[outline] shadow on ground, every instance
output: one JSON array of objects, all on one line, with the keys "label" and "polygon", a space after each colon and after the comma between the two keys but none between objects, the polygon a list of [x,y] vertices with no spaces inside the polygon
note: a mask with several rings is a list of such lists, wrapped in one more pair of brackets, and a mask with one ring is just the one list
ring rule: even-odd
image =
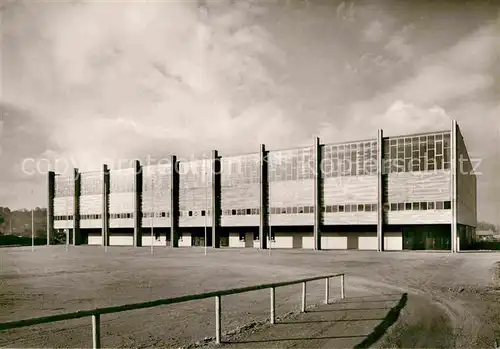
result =
[{"label": "shadow on ground", "polygon": [[372,295],[371,300],[366,297],[349,298],[346,302],[340,301],[327,305],[321,305],[304,313],[300,313],[278,322],[274,325],[266,325],[251,333],[241,333],[230,340],[223,342],[224,347],[240,347],[244,348],[257,347],[287,348],[296,346],[305,347],[322,347],[326,348],[341,347],[352,347],[358,349],[362,349],[370,347],[386,334],[388,330],[398,319],[402,310],[408,302],[408,293],[396,295],[384,295],[375,299]]}]

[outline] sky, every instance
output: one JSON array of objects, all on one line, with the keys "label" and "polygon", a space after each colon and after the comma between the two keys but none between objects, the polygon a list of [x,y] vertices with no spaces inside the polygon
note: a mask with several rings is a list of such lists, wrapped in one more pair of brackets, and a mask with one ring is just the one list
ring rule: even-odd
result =
[{"label": "sky", "polygon": [[61,173],[66,168],[97,170],[104,161],[112,168],[120,161],[147,157],[160,160],[174,153],[183,158],[204,156],[215,148],[223,155],[257,152],[261,142],[271,149],[311,145],[317,136],[325,143],[376,137],[379,128],[388,136],[449,128],[452,118],[458,121],[471,157],[478,163],[478,218],[500,224],[500,183],[497,179],[500,162],[500,15],[498,4],[493,1],[329,1],[323,0],[209,1],[28,1],[4,0],[0,5],[0,204],[16,208],[46,205],[46,171],[50,165]]}]

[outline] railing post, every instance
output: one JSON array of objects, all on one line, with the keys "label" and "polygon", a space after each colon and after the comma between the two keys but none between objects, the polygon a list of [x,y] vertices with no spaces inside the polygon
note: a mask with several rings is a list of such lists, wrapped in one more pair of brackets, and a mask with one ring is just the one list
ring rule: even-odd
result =
[{"label": "railing post", "polygon": [[93,315],[92,316],[92,329],[93,345],[93,349],[97,349],[101,347],[100,338],[100,314],[95,314]]},{"label": "railing post", "polygon": [[344,299],[345,297],[344,282],[344,274],[341,274],[341,299]]},{"label": "railing post", "polygon": [[216,326],[216,344],[220,344],[221,342],[221,296],[217,295],[215,298]]},{"label": "railing post", "polygon": [[276,288],[272,287],[270,289],[270,322],[271,324],[275,324],[275,289]]},{"label": "railing post", "polygon": [[303,282],[302,285],[302,297],[301,308],[301,312],[305,312],[306,306],[306,282]]},{"label": "railing post", "polygon": [[325,279],[325,298],[324,303],[327,304],[329,303],[329,279],[327,276]]}]

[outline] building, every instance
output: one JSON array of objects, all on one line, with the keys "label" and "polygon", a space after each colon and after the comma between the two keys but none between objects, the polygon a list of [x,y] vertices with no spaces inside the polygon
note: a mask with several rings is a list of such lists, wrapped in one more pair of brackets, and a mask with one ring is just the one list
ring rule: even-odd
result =
[{"label": "building", "polygon": [[499,240],[500,238],[500,234],[496,234],[494,231],[490,230],[477,230],[475,236],[477,241],[490,241]]},{"label": "building", "polygon": [[48,244],[55,229],[69,229],[73,244],[145,246],[153,244],[172,247],[203,246],[207,230],[207,245],[216,248],[223,246],[258,248],[348,249],[373,250],[434,249],[456,252],[471,245],[476,225],[476,178],[459,126],[453,121],[449,130],[385,138],[381,129],[373,139],[335,144],[321,144],[317,138],[311,146],[296,149],[269,151],[262,144],[258,153],[226,157],[213,150],[211,160],[181,161],[172,155],[168,163],[142,167],[137,160],[133,168],[110,171],[105,164],[102,171],[79,173],[76,168],[72,177],[64,177],[48,172]]}]

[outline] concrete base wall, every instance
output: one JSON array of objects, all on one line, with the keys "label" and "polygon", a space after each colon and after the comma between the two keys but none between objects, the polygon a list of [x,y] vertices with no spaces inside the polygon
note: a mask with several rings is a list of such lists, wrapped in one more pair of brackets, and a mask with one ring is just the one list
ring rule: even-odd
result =
[{"label": "concrete base wall", "polygon": [[110,233],[109,240],[110,247],[111,246],[133,246],[133,234],[121,233]]},{"label": "concrete base wall", "polygon": [[182,239],[179,239],[178,246],[181,247],[191,247],[192,245],[192,238],[191,233],[182,232]]},{"label": "concrete base wall", "polygon": [[[156,236],[153,236],[153,246],[167,246],[167,237],[166,235],[163,231],[158,238],[157,240]],[[144,232],[142,236],[142,246],[151,246],[152,242],[151,235],[145,232]]]},{"label": "concrete base wall", "polygon": [[384,249],[387,251],[399,251],[403,250],[403,241],[402,232],[386,232],[388,233],[384,233]]},{"label": "concrete base wall", "polygon": [[245,240],[240,240],[240,235],[237,231],[236,233],[230,233],[229,236],[229,247],[244,248],[245,246],[246,241],[246,237],[245,235]]},{"label": "concrete base wall", "polygon": [[373,234],[365,236],[359,236],[358,239],[358,249],[361,250],[377,250],[378,248],[378,241],[376,233],[373,233]]},{"label": "concrete base wall", "polygon": [[88,238],[88,245],[102,245],[102,239],[101,234],[95,233],[89,233]]}]

